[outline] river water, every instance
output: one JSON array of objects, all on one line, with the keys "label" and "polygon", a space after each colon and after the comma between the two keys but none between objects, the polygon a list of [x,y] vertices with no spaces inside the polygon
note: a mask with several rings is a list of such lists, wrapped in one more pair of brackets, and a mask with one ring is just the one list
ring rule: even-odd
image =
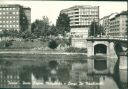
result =
[{"label": "river water", "polygon": [[19,60],[17,57],[17,60],[8,60],[9,58],[8,56],[7,60],[1,58],[0,63],[0,88],[3,89],[9,89],[7,88],[16,89],[127,89],[127,70],[119,70],[117,73],[116,80],[112,75],[96,74],[88,74],[88,66],[87,61],[65,61],[59,62],[55,60],[49,61],[42,61],[42,59],[35,60],[31,60],[26,58],[21,58],[26,60]]}]

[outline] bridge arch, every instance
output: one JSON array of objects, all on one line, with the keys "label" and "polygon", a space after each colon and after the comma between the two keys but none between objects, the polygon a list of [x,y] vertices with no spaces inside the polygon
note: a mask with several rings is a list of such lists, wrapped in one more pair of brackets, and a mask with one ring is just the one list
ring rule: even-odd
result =
[{"label": "bridge arch", "polygon": [[104,44],[96,44],[94,47],[94,54],[100,53],[105,54],[107,54],[107,46]]}]

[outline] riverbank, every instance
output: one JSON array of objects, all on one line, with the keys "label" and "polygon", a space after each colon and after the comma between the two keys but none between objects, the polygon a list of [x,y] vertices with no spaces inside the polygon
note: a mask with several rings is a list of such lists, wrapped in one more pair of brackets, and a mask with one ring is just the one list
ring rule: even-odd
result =
[{"label": "riverbank", "polygon": [[28,49],[22,50],[11,50],[5,49],[7,50],[0,50],[0,54],[4,54],[8,53],[13,54],[59,54],[72,55],[78,54],[87,55],[87,53],[80,53],[70,52],[66,52],[62,50],[26,50]]},{"label": "riverbank", "polygon": [[70,53],[66,52],[54,51],[37,51],[33,50],[35,51],[30,50],[32,51],[28,50],[17,51],[13,51],[9,50],[11,51],[0,51],[0,57],[1,59],[14,60],[87,60],[87,55],[84,53]]}]

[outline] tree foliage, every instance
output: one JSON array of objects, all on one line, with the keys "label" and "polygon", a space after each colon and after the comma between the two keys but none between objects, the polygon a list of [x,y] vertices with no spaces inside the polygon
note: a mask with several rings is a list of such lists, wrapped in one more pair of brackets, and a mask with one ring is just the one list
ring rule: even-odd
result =
[{"label": "tree foliage", "polygon": [[50,35],[57,36],[58,35],[58,31],[56,27],[57,26],[52,25],[51,27],[50,25]]},{"label": "tree foliage", "polygon": [[53,49],[57,48],[58,44],[55,40],[52,39],[51,42],[50,40],[48,44],[49,48]]},{"label": "tree foliage", "polygon": [[93,21],[90,26],[89,35],[90,36],[94,36],[95,37],[99,35],[104,35],[105,33],[103,28],[100,24],[99,26],[98,23],[94,21]]},{"label": "tree foliage", "polygon": [[64,35],[66,34],[64,33],[70,32],[70,19],[67,14],[63,14],[65,13],[61,14],[61,12],[56,22],[56,26],[58,30],[58,33]]},{"label": "tree foliage", "polygon": [[21,8],[20,11],[21,12],[20,15],[20,21],[21,31],[25,31],[28,30],[29,23],[27,17],[28,16],[26,16],[23,8]]},{"label": "tree foliage", "polygon": [[89,35],[90,36],[97,36],[99,34],[98,29],[98,24],[94,21],[93,21],[90,26]]},{"label": "tree foliage", "polygon": [[43,20],[36,20],[36,21],[32,23],[32,29],[31,29],[33,34],[38,37],[42,36],[45,37],[50,35],[49,32],[50,31],[49,28],[50,27],[49,23],[50,25],[48,17],[45,16],[41,19]]}]

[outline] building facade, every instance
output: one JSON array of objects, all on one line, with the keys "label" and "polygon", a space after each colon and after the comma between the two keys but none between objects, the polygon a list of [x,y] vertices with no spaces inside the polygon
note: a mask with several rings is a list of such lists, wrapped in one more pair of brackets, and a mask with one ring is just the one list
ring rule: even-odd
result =
[{"label": "building facade", "polygon": [[83,6],[77,5],[79,6],[74,6],[67,9],[60,10],[62,11],[59,13],[64,13],[68,15],[70,19],[70,23],[71,31],[70,33],[72,38],[72,45],[73,47],[86,48],[86,38],[88,37],[88,33],[89,27],[91,24],[91,22],[95,20],[97,23],[99,20],[99,6]]},{"label": "building facade", "polygon": [[0,5],[0,31],[5,30],[15,30],[20,31],[23,26],[20,24],[22,23],[21,20],[22,16],[21,18],[21,13],[25,13],[27,20],[28,18],[28,24],[29,22],[28,26],[29,24],[28,29],[30,30],[31,23],[30,25],[31,21],[31,9],[29,8],[25,8],[22,6],[16,4],[14,5],[9,4],[5,5]]},{"label": "building facade", "polygon": [[127,19],[128,12],[124,11],[125,12],[120,12],[122,13],[118,14],[114,17],[110,19],[110,24],[109,28],[110,26],[109,30],[108,35],[114,37],[122,37],[126,36],[127,28],[127,22],[128,24]]},{"label": "building facade", "polygon": [[126,38],[127,24],[128,24],[127,19],[127,14],[128,14],[125,10],[124,12],[118,13],[114,13],[108,16],[106,16],[101,19],[100,18],[100,23],[103,27],[104,30],[106,34],[106,36],[115,37],[124,37],[125,36]]},{"label": "building facade", "polygon": [[102,26],[106,36],[107,34],[108,36],[109,30],[110,26],[109,28],[110,24],[110,19],[114,17],[114,16],[118,14],[119,13],[112,13],[111,15],[105,16],[102,18],[101,18],[99,22],[101,26]]}]

